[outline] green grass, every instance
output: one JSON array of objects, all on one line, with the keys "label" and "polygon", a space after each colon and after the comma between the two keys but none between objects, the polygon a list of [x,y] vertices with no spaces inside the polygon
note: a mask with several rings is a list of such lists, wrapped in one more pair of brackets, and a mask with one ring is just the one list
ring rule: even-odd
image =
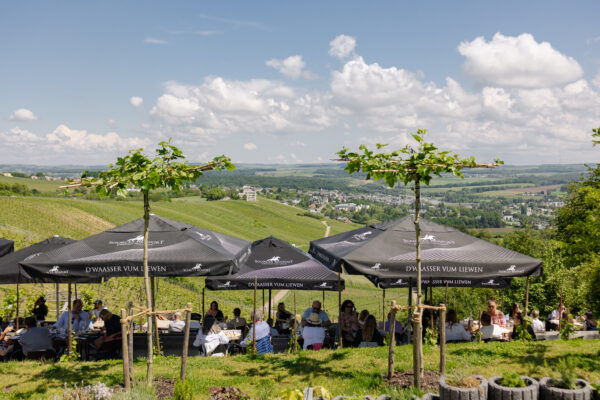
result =
[{"label": "green grass", "polygon": [[35,179],[16,177],[7,177],[0,175],[0,184],[12,184],[17,183],[22,184],[28,186],[30,190],[35,189],[41,192],[50,192],[54,193],[58,190],[60,185],[64,185],[64,181],[48,181],[44,179]]},{"label": "green grass", "polygon": [[[256,357],[250,355],[221,358],[189,357],[187,375],[193,387],[195,399],[209,398],[208,389],[215,386],[236,386],[253,398],[277,398],[283,390],[290,388],[301,389],[308,386],[324,386],[334,395],[357,395],[390,393],[394,389],[387,385],[383,377],[387,369],[387,347],[372,349],[346,349],[337,351],[301,352],[297,355],[283,354]],[[600,340],[590,341],[573,341],[450,344],[447,348],[447,369],[448,373],[479,374],[488,377],[513,372],[538,378],[553,375],[561,357],[570,357],[576,374],[591,382],[600,381]],[[60,392],[64,384],[88,384],[100,381],[110,386],[118,384],[122,381],[122,364],[118,361],[61,363],[55,364],[28,361],[0,363],[1,385],[11,391],[13,398],[27,399],[48,398]],[[180,359],[176,357],[160,357],[155,360],[154,375],[175,378],[179,375]],[[412,346],[402,346],[395,349],[395,369],[399,371],[412,369]],[[425,369],[439,369],[439,348],[424,346]],[[138,358],[135,362],[135,379],[143,380],[145,372],[145,361]],[[0,398],[9,398],[9,394],[0,392]]]}]

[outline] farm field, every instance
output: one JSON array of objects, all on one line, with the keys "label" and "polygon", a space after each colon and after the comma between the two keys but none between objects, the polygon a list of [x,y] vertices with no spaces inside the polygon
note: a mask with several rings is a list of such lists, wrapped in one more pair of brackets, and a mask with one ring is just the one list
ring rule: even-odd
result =
[{"label": "farm field", "polygon": [[35,189],[41,192],[51,192],[53,193],[59,190],[59,186],[64,184],[64,182],[58,181],[47,181],[44,179],[34,179],[18,177],[6,177],[0,175],[0,184],[11,184],[11,185],[16,183],[26,185],[31,189]]},{"label": "farm field", "polygon": [[[302,389],[308,386],[324,386],[334,395],[376,395],[387,393],[397,398],[409,398],[413,391],[404,390],[398,391],[388,385],[383,377],[387,368],[387,347],[374,348],[312,351],[304,351],[297,354],[280,354],[261,356],[248,355],[217,358],[189,357],[187,369],[187,378],[191,383],[195,399],[205,399],[209,397],[208,389],[217,386],[235,386],[255,399],[273,399],[279,397],[285,389]],[[481,374],[488,378],[508,372],[513,372],[534,377],[555,376],[558,364],[562,358],[569,357],[576,374],[593,383],[600,381],[600,341],[575,340],[571,341],[449,344],[447,348],[447,373],[460,375]],[[0,392],[0,399],[46,399],[60,393],[65,384],[69,386],[102,382],[111,387],[122,382],[122,365],[119,360],[96,362],[41,363],[32,361],[0,363],[0,373],[3,378],[1,386],[7,388]],[[155,375],[174,379],[179,376],[180,359],[176,357],[157,357],[154,366]],[[412,345],[395,347],[395,371],[403,371],[412,368]],[[439,347],[424,346],[424,369],[436,370],[439,366]],[[145,359],[135,359],[134,376],[141,381],[145,375]]]}]

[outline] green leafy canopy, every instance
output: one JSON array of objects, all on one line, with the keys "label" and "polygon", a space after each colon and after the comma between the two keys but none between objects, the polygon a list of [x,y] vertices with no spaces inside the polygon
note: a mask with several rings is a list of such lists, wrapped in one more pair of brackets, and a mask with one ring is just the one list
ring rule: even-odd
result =
[{"label": "green leafy canopy", "polygon": [[[345,169],[348,173],[361,172],[366,172],[366,178],[375,180],[384,179],[388,186],[393,187],[398,181],[402,181],[405,185],[411,182],[424,182],[427,186],[434,176],[439,176],[443,173],[451,173],[462,178],[462,169],[478,167],[474,157],[461,158],[456,154],[451,154],[447,151],[441,151],[432,143],[426,142],[424,138],[428,131],[420,128],[412,137],[417,141],[417,148],[408,144],[403,148],[389,152],[375,153],[362,144],[359,148],[360,152],[353,152],[346,148],[336,153],[342,161],[346,161],[347,165]],[[377,150],[381,150],[388,145],[382,144],[376,144]],[[503,164],[501,160],[496,160],[496,164]]]},{"label": "green leafy canopy", "polygon": [[128,155],[118,158],[115,164],[110,164],[108,169],[99,173],[99,177],[88,177],[86,172],[82,174],[80,186],[96,186],[96,192],[104,198],[114,192],[119,196],[125,196],[128,188],[136,188],[146,193],[152,190],[162,188],[179,192],[185,182],[192,182],[209,170],[231,170],[236,169],[229,158],[223,155],[215,157],[211,162],[203,165],[191,165],[184,161],[184,156],[181,150],[171,144],[171,140],[160,142],[156,152],[156,156],[152,159],[145,155],[142,148],[135,150],[130,150]]}]

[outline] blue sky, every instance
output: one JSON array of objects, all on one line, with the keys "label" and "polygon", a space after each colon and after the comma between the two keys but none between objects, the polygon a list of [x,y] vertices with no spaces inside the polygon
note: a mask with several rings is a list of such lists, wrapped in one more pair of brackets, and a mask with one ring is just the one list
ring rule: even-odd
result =
[{"label": "blue sky", "polygon": [[595,162],[599,149],[591,148],[590,130],[600,124],[600,34],[596,19],[600,12],[600,3],[591,1],[568,4],[556,1],[508,2],[296,2],[38,2],[4,2],[0,8],[0,140],[4,142],[3,162],[38,164],[109,163],[132,147],[152,148],[158,141],[172,137],[192,161],[203,161],[225,152],[236,162],[288,163],[328,161],[343,145],[354,148],[361,144],[388,143],[399,148],[417,128],[430,129],[430,139],[441,147],[488,161],[499,157],[512,164]]}]

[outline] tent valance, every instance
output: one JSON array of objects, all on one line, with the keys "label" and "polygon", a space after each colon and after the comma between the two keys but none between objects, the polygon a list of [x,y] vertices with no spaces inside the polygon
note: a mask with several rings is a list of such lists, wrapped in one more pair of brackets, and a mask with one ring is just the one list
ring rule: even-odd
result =
[{"label": "tent valance", "polygon": [[0,257],[2,257],[14,251],[14,241],[2,238],[0,238]]}]

